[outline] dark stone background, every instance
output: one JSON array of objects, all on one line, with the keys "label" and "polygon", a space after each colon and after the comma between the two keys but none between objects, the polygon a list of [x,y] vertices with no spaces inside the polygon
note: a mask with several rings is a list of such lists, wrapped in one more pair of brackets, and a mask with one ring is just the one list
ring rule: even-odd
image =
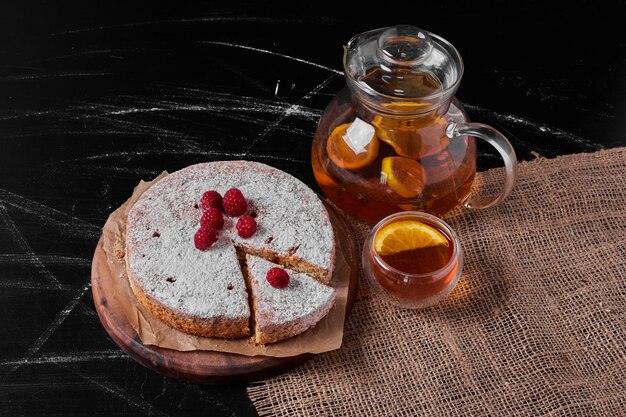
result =
[{"label": "dark stone background", "polygon": [[[521,160],[595,150],[626,145],[626,56],[619,9],[598,1],[558,4],[547,2],[436,2],[378,3],[375,9],[352,3],[356,10],[346,11],[318,3],[295,2],[281,7],[258,3],[173,2],[163,7],[151,3],[71,2],[5,2],[0,9],[0,415],[104,415],[256,415],[242,386],[199,386],[162,377],[129,359],[106,334],[95,312],[90,291],[90,262],[100,231],[109,213],[129,196],[136,182],[201,161],[244,158],[267,163],[288,171],[316,189],[309,163],[311,137],[323,108],[344,85],[341,75],[342,45],[354,34],[378,27],[402,23],[413,24],[446,37],[461,51],[467,67],[458,95],[473,120],[490,124],[509,136]],[[480,147],[480,169],[501,165],[499,158],[488,149]]]}]

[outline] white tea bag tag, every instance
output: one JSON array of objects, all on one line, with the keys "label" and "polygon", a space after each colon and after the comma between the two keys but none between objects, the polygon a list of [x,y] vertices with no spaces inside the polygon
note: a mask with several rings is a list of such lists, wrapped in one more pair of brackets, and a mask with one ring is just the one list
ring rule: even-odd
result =
[{"label": "white tea bag tag", "polygon": [[358,154],[364,152],[366,147],[373,139],[375,131],[374,127],[368,123],[356,118],[349,128],[347,129],[346,133],[343,137],[343,139],[348,146],[352,149],[355,154]]}]

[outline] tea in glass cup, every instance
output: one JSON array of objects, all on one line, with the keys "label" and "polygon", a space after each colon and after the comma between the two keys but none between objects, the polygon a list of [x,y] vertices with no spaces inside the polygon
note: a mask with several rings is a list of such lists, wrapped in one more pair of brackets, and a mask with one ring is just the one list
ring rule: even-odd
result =
[{"label": "tea in glass cup", "polygon": [[454,288],[461,274],[463,260],[460,242],[455,232],[442,220],[426,213],[418,212],[402,212],[388,216],[375,226],[366,240],[362,254],[362,261],[365,274],[373,289],[388,301],[396,305],[409,308],[419,308],[431,306],[445,298]]}]

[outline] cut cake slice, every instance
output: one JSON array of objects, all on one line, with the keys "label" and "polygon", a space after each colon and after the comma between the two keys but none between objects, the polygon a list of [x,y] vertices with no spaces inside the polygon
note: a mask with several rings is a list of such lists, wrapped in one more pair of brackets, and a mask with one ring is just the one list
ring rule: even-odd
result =
[{"label": "cut cake slice", "polygon": [[247,269],[245,274],[252,297],[252,307],[255,331],[252,339],[254,343],[263,345],[286,339],[301,333],[314,326],[326,315],[334,304],[335,296],[334,289],[319,282],[311,276],[285,268],[290,278],[289,286],[282,288],[273,288],[266,279],[266,274],[271,268],[280,266],[267,260],[248,254],[246,258]]}]

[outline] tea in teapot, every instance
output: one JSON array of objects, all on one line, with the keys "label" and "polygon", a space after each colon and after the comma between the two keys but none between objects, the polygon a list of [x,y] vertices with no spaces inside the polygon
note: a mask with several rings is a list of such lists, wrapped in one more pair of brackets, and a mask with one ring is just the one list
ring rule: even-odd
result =
[{"label": "tea in teapot", "polygon": [[[397,211],[415,210],[441,215],[461,203],[474,208],[486,208],[499,203],[512,189],[517,171],[515,152],[507,139],[493,128],[482,124],[470,123],[460,103],[454,97],[464,70],[460,54],[450,43],[438,36],[412,26],[403,25],[374,30],[353,37],[345,47],[344,66],[347,85],[328,105],[317,127],[312,146],[312,166],[315,177],[322,190],[334,203],[353,216],[373,223]],[[487,198],[474,198],[470,193],[476,170],[476,150],[475,137],[483,139],[495,146],[504,158],[506,174],[505,186],[500,194]]]}]

